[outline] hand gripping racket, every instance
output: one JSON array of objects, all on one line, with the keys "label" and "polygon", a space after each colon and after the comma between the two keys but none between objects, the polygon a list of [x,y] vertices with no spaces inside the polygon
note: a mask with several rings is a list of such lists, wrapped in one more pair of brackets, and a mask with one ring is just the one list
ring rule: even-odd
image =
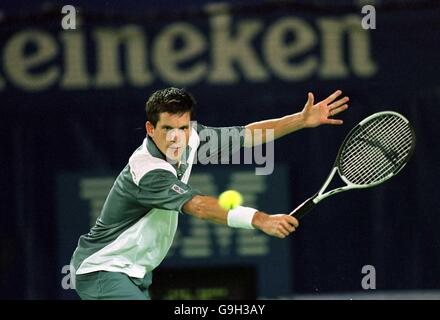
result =
[{"label": "hand gripping racket", "polygon": [[[333,167],[328,177],[317,194],[308,199],[289,214],[299,219],[314,208],[318,202],[332,195],[349,190],[367,188],[379,185],[397,174],[409,160],[415,148],[415,132],[407,119],[398,113],[390,111],[376,113],[366,118],[351,130],[341,145]],[[346,185],[324,192],[334,177],[337,172]]]}]

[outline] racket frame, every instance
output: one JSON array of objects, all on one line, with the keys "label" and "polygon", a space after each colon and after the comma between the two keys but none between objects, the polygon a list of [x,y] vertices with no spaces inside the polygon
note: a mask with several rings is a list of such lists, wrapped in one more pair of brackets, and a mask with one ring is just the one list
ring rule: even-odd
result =
[{"label": "racket frame", "polygon": [[[332,195],[349,190],[370,188],[378,185],[398,174],[406,164],[414,151],[416,139],[415,131],[409,122],[409,120],[399,113],[392,111],[381,111],[373,114],[365,118],[354,127],[350,131],[346,136],[341,145],[331,171],[327,178],[318,192],[293,210],[289,215],[293,215],[297,218],[301,218],[303,216],[309,211],[318,203],[324,199]],[[408,153],[405,159],[397,170],[377,181],[366,184],[356,184],[351,182],[342,174],[342,170],[340,168],[340,159],[346,143],[359,128],[367,123],[371,120],[386,114],[392,114],[402,119],[409,127],[411,131],[413,140],[410,151]],[[323,193],[325,191],[335,175],[337,172],[342,181],[346,183],[346,185],[341,187],[336,188]]]}]

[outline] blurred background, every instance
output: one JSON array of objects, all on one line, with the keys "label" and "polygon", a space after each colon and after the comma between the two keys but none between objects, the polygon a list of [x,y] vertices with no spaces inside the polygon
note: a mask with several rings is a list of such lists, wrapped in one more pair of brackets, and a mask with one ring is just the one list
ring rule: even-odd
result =
[{"label": "blurred background", "polygon": [[237,189],[244,194],[245,204],[272,213],[286,213],[317,191],[330,169],[342,140],[352,127],[365,117],[377,111],[392,110],[402,113],[415,127],[417,144],[413,158],[398,176],[376,188],[346,193],[327,199],[303,220],[298,231],[285,240],[273,239],[255,231],[229,229],[185,216],[180,217],[178,233],[170,253],[154,275],[152,294],[155,299],[202,299],[399,298],[440,298],[440,206],[438,186],[440,159],[438,120],[440,116],[440,5],[438,1],[226,1],[222,2],[177,0],[147,1],[6,1],[0,3],[0,184],[0,299],[76,299],[67,265],[80,235],[89,231],[115,178],[144,137],[145,101],[155,89],[171,86],[183,87],[192,92],[198,102],[196,121],[211,126],[243,125],[255,121],[283,116],[302,110],[308,91],[313,91],[317,102],[339,88],[350,97],[350,109],[341,115],[345,125],[304,130],[276,141],[274,172],[266,176],[254,175],[260,164],[194,166],[190,184],[208,194],[216,196],[225,189]]}]

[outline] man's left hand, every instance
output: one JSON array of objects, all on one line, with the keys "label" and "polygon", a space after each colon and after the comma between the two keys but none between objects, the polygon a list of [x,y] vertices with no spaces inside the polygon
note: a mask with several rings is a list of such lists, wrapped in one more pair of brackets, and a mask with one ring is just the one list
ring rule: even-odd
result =
[{"label": "man's left hand", "polygon": [[338,90],[332,94],[325,99],[315,104],[314,103],[314,98],[313,93],[309,92],[308,95],[308,100],[303,109],[301,113],[304,123],[305,127],[315,127],[324,124],[341,125],[344,121],[337,119],[331,119],[330,117],[340,113],[348,108],[348,104],[349,98],[346,96],[342,98],[336,99],[342,94],[342,90]]}]

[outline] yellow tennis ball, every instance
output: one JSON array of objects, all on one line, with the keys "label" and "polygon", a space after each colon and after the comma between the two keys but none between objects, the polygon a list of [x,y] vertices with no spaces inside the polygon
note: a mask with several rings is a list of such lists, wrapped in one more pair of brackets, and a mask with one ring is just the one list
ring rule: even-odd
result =
[{"label": "yellow tennis ball", "polygon": [[242,195],[238,192],[234,190],[228,190],[220,194],[219,199],[219,204],[223,209],[228,210],[229,210],[241,205],[243,201],[243,199]]}]

